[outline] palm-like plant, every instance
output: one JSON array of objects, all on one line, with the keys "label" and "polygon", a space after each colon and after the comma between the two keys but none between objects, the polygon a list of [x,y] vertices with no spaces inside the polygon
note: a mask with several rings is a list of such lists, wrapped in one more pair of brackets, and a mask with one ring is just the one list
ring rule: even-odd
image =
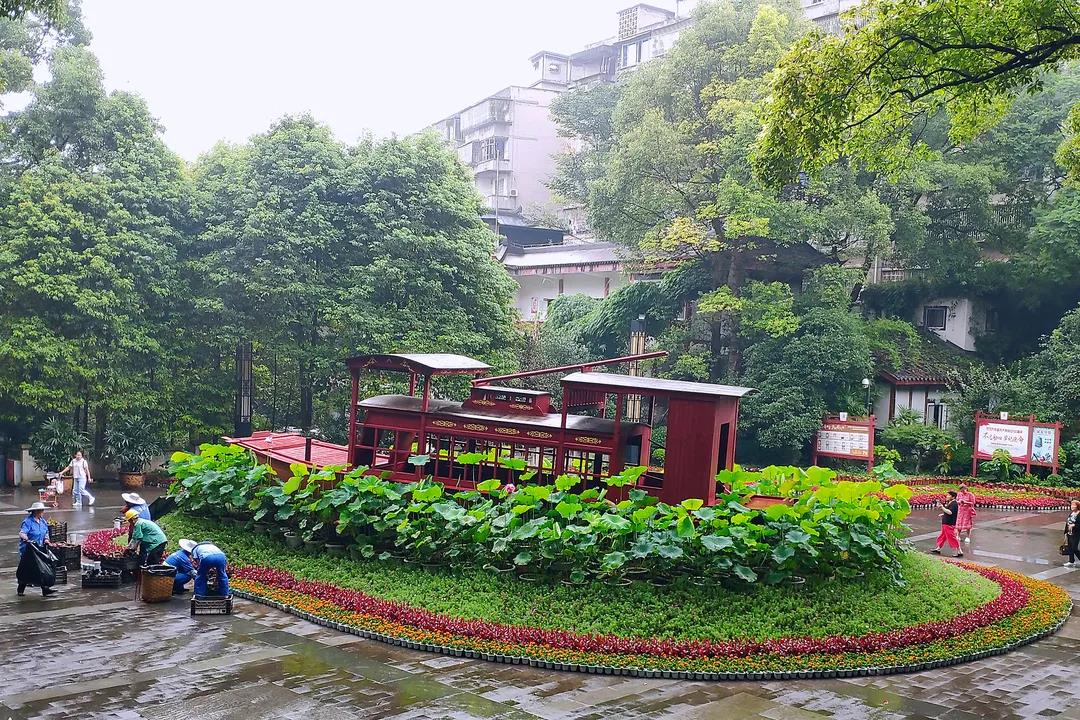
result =
[{"label": "palm-like plant", "polygon": [[30,438],[30,450],[39,469],[55,471],[64,468],[77,450],[84,450],[89,444],[88,434],[77,429],[70,423],[59,418],[52,418],[44,423]]},{"label": "palm-like plant", "polygon": [[111,425],[105,433],[105,454],[109,460],[118,464],[121,473],[144,473],[151,461],[163,453],[161,434],[156,424],[136,415],[130,415]]}]

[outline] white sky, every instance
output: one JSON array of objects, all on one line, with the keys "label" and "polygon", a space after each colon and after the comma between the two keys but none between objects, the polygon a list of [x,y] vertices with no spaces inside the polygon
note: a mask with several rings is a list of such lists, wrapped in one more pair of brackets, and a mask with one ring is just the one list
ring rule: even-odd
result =
[{"label": "white sky", "polygon": [[[352,143],[368,129],[378,135],[409,134],[508,85],[530,83],[534,75],[528,57],[542,49],[568,53],[617,33],[617,10],[633,5],[633,0],[485,0],[439,1],[308,0],[299,3],[276,0],[84,0],[84,19],[93,35],[91,48],[100,59],[108,88],[135,92],[146,98],[154,115],[165,125],[167,143],[185,159],[194,159],[220,139],[238,142],[264,129],[282,114],[308,111],[331,127],[340,140]],[[674,10],[675,0],[658,0],[651,3]],[[686,13],[696,3],[683,1],[679,13]]]}]

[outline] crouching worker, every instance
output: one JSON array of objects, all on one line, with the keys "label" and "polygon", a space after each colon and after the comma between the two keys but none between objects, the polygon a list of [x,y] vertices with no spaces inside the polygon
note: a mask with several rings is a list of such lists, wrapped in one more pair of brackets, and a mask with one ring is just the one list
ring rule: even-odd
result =
[{"label": "crouching worker", "polygon": [[196,575],[192,562],[191,552],[197,544],[189,539],[180,539],[179,543],[180,549],[170,555],[164,560],[164,564],[174,567],[176,571],[172,594],[181,594],[186,592],[185,585]]},{"label": "crouching worker", "polygon": [[130,533],[129,548],[137,549],[140,566],[161,564],[168,538],[157,524],[150,520],[142,519],[138,510],[133,508],[128,510],[124,515],[130,527]]},{"label": "crouching worker", "polygon": [[215,545],[207,541],[203,541],[195,546],[191,552],[192,559],[196,572],[194,587],[194,593],[199,596],[208,596],[209,573],[216,570],[217,580],[217,588],[214,595],[228,598],[230,594],[226,570],[227,562],[225,554]]}]

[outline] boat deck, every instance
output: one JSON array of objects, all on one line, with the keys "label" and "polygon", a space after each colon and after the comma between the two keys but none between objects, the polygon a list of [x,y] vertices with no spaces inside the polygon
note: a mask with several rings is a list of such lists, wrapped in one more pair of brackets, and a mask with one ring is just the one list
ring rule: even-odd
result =
[{"label": "boat deck", "polygon": [[274,433],[266,431],[254,432],[250,437],[234,438],[224,438],[228,442],[253,450],[257,455],[286,464],[303,463],[316,467],[343,466],[348,464],[348,447],[319,440],[312,440],[310,459],[305,458],[307,441],[304,436],[292,433]]}]

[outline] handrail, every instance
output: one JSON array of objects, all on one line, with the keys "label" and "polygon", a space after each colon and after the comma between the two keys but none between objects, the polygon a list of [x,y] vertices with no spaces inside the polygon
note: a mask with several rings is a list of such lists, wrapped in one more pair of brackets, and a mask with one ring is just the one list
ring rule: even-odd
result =
[{"label": "handrail", "polygon": [[526,371],[498,376],[479,378],[472,380],[472,387],[478,387],[490,384],[494,382],[564,372],[578,371],[587,372],[595,367],[617,364],[668,356],[668,351],[654,351],[635,355],[624,356],[611,359],[595,361],[572,365],[543,369]]}]

